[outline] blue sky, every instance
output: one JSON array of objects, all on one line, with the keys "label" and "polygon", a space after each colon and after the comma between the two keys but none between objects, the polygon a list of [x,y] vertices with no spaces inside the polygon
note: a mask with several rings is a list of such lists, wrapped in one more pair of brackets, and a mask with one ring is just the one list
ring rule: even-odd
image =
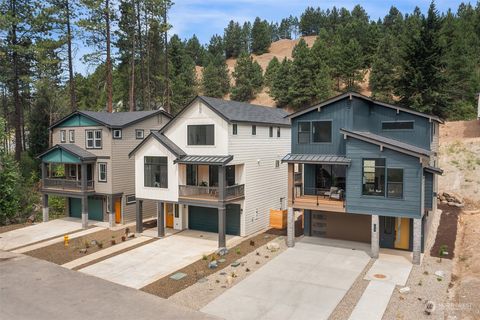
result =
[{"label": "blue sky", "polygon": [[[231,19],[239,22],[252,21],[258,16],[269,21],[280,21],[283,17],[287,17],[291,14],[299,17],[307,6],[319,7],[325,9],[335,6],[340,7],[345,7],[350,10],[357,4],[361,5],[369,15],[371,20],[381,18],[387,14],[390,7],[394,5],[403,13],[410,13],[417,5],[425,14],[431,0],[410,0],[400,1],[366,0],[346,1],[325,0],[319,1],[297,0],[176,0],[169,14],[170,23],[174,26],[168,34],[178,33],[182,39],[189,38],[195,33],[202,43],[207,43],[214,33],[223,35],[223,30]],[[77,72],[84,74],[92,72],[94,68],[84,65],[80,58],[89,49],[84,47],[82,42],[77,43],[76,62],[75,67]],[[437,0],[436,4],[439,11],[444,12],[450,7],[455,12],[462,0]]]}]

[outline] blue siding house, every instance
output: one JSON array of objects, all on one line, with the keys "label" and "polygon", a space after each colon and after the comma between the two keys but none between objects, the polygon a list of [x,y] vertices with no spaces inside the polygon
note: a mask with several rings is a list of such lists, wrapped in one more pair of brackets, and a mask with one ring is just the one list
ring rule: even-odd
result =
[{"label": "blue siding house", "polygon": [[443,121],[435,116],[380,102],[354,92],[348,92],[290,115],[292,126],[292,142],[291,153],[282,158],[289,166],[289,210],[303,210],[305,235],[371,243],[372,256],[376,257],[380,247],[413,251],[413,263],[419,263],[424,242],[426,226],[430,221],[436,210],[437,175],[443,172],[436,167],[438,146],[438,125]]}]

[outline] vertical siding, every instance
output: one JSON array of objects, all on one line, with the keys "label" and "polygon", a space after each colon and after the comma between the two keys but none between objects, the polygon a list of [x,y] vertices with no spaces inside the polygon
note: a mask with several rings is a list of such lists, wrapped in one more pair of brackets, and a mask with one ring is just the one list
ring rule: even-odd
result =
[{"label": "vertical siding", "polygon": [[275,166],[275,160],[281,160],[286,154],[290,152],[291,140],[290,128],[281,127],[281,137],[277,138],[275,128],[274,133],[274,137],[269,138],[269,126],[263,126],[257,125],[256,133],[255,137],[251,135],[251,125],[238,124],[238,135],[233,135],[231,125],[229,126],[228,141],[228,154],[233,155],[234,158],[231,164],[239,165],[243,165],[243,174],[245,186],[245,197],[242,215],[241,216],[242,230],[241,236],[248,235],[266,228],[269,226],[269,212],[271,208],[278,209],[280,206],[280,199],[283,198],[283,208],[286,208],[288,175],[287,174],[287,164],[281,164],[277,169]]},{"label": "vertical siding", "polygon": [[[381,152],[378,146],[348,137],[347,144],[347,157],[351,159],[351,165],[347,168],[346,191],[346,206],[347,212],[369,214],[377,214],[385,216],[399,216],[417,218],[421,216],[421,182],[423,170],[418,158],[413,157],[385,148]],[[363,173],[362,162],[363,158],[386,158],[386,166],[394,168],[402,168],[404,172],[403,199],[391,199],[382,197],[368,196],[362,196]]]}]

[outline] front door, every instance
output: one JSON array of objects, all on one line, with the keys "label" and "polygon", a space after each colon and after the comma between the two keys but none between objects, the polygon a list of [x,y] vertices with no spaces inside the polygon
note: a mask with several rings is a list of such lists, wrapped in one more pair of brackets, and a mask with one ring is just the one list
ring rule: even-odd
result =
[{"label": "front door", "polygon": [[115,222],[116,224],[120,224],[121,222],[121,198],[116,198],[114,204],[115,218]]},{"label": "front door", "polygon": [[380,219],[380,247],[385,248],[394,248],[395,236],[395,217],[387,217],[381,216]]},{"label": "front door", "polygon": [[410,222],[410,218],[401,218],[397,217],[395,223],[395,240],[394,247],[397,249],[403,249],[408,250],[409,248]]},{"label": "front door", "polygon": [[174,214],[173,210],[174,206],[172,203],[165,203],[165,207],[164,208],[166,215],[166,227],[169,228],[173,228],[174,220]]}]

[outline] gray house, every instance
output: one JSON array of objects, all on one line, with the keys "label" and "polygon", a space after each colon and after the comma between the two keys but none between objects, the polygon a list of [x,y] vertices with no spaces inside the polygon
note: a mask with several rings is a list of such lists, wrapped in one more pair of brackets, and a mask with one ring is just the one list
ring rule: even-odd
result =
[{"label": "gray house", "polygon": [[348,92],[289,116],[292,122],[292,151],[281,160],[289,164],[289,208],[291,217],[293,209],[303,211],[305,235],[371,243],[373,257],[378,255],[379,247],[413,251],[413,263],[419,263],[424,241],[429,228],[431,218],[436,209],[437,174],[442,174],[441,170],[437,168],[438,126],[442,121],[437,117],[373,100],[358,93]]},{"label": "gray house", "polygon": [[[87,227],[88,220],[109,221],[110,225],[126,223],[135,220],[135,192],[134,161],[127,156],[129,152],[153,131],[158,131],[171,120],[171,115],[162,110],[152,111],[120,112],[111,113],[105,112],[79,111],[73,112],[50,127],[51,140],[53,147],[40,155],[42,171],[41,191],[43,198],[43,216],[44,221],[48,220],[48,195],[62,196],[67,198],[67,216],[82,218],[83,227]],[[156,202],[146,202],[144,207],[146,217],[156,215]]]}]

